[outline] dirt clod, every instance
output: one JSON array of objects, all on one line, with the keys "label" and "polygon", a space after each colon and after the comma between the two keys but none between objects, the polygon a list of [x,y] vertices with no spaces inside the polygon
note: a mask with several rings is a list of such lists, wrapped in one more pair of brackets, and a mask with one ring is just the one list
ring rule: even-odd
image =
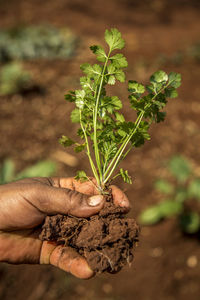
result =
[{"label": "dirt clod", "polygon": [[76,249],[79,254],[86,258],[87,261],[92,270],[97,273],[101,273],[106,271],[112,273],[118,272],[123,266],[132,261],[133,257],[133,248],[138,240],[139,228],[135,220],[125,217],[124,212],[125,212],[124,208],[117,207],[109,200],[99,214],[88,218],[78,218],[69,215],[67,216],[59,215],[51,216],[47,216],[39,239],[50,241],[57,241],[57,243],[66,245]]}]

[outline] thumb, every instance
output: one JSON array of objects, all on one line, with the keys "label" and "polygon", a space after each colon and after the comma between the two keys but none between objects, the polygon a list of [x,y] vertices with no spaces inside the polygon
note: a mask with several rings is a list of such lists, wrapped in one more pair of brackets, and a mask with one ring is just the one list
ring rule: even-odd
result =
[{"label": "thumb", "polygon": [[56,213],[65,214],[70,214],[79,217],[88,217],[97,213],[103,208],[105,201],[103,195],[97,195],[89,196],[85,194],[80,193],[76,191],[65,188],[53,187],[54,186],[37,185],[29,191],[29,195],[25,197],[39,210],[44,213],[49,214],[58,214]]}]

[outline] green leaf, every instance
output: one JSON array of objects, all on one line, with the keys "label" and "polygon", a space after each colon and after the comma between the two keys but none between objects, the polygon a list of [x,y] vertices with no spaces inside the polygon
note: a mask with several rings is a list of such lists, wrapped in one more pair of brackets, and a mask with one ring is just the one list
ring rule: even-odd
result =
[{"label": "green leaf", "polygon": [[125,182],[131,184],[132,184],[132,180],[130,176],[131,175],[129,175],[127,170],[122,170],[124,169],[120,168],[120,174],[122,178],[124,181]]},{"label": "green leaf", "polygon": [[189,197],[193,197],[199,200],[200,200],[200,178],[195,178],[195,179],[191,181],[188,187],[188,195]]},{"label": "green leaf", "polygon": [[128,63],[124,55],[120,53],[116,54],[114,56],[110,57],[110,61],[111,60],[113,65],[117,68],[126,68],[128,65]]},{"label": "green leaf", "polygon": [[187,180],[188,180],[191,174],[191,167],[189,163],[186,159],[181,156],[174,156],[169,162],[169,163],[168,167],[171,172],[176,178],[179,182],[183,183]]},{"label": "green leaf", "polygon": [[4,160],[3,164],[0,170],[0,184],[4,184],[13,180],[14,178],[15,165],[13,161],[11,159],[7,159],[5,160]]},{"label": "green leaf", "polygon": [[73,91],[69,91],[69,93],[65,95],[65,99],[70,102],[75,102],[76,98],[75,96],[75,92]]},{"label": "green leaf", "polygon": [[101,75],[102,69],[102,67],[101,66],[97,64],[93,65],[93,66],[88,63],[84,63],[86,64],[82,64],[80,67],[83,72],[89,76],[96,75]]},{"label": "green leaf", "polygon": [[118,70],[115,72],[115,76],[117,80],[123,83],[124,81],[125,83],[125,74],[122,70]]},{"label": "green leaf", "polygon": [[141,95],[142,94],[145,92],[145,87],[141,84],[136,81],[131,81],[131,79],[128,83],[128,88],[129,92],[139,94]]},{"label": "green leaf", "polygon": [[80,180],[82,182],[88,181],[88,178],[85,172],[83,171],[78,171],[76,176],[75,177],[76,180]]},{"label": "green leaf", "polygon": [[75,93],[76,97],[76,101],[75,102],[76,106],[80,109],[83,109],[84,105],[84,98],[86,94],[87,93],[83,90],[76,90]]},{"label": "green leaf", "polygon": [[174,186],[166,180],[162,179],[160,179],[156,181],[154,187],[155,185],[155,189],[164,194],[168,194],[167,195],[172,193],[174,190]]},{"label": "green leaf", "polygon": [[167,201],[164,201],[160,203],[159,204],[160,213],[161,213],[163,217],[170,217],[175,215],[179,215],[183,210],[183,207],[182,203],[170,200],[165,200]]},{"label": "green leaf", "polygon": [[72,111],[70,116],[72,123],[79,123],[80,121],[80,113],[79,109],[75,108],[77,109],[75,109]]},{"label": "green leaf", "polygon": [[104,47],[102,47],[98,45],[93,45],[95,46],[91,46],[90,49],[91,49],[93,53],[97,55],[97,59],[101,62],[105,62],[107,57],[107,56],[103,48]]},{"label": "green leaf", "polygon": [[146,209],[140,214],[139,218],[139,222],[143,225],[152,225],[158,223],[162,218],[162,214],[161,214],[159,205],[155,205]]},{"label": "green leaf", "polygon": [[169,73],[169,83],[171,87],[178,88],[181,84],[181,74],[173,72]]},{"label": "green leaf", "polygon": [[59,140],[59,143],[65,147],[71,146],[72,145],[76,143],[71,139],[66,136],[63,135]]},{"label": "green leaf", "polygon": [[153,74],[150,78],[150,82],[155,83],[153,82],[160,83],[167,82],[168,80],[168,76],[164,71],[160,70],[161,71],[157,71],[154,73]]},{"label": "green leaf", "polygon": [[174,87],[169,87],[165,89],[165,93],[166,97],[171,98],[176,98],[178,95],[178,93]]},{"label": "green leaf", "polygon": [[86,145],[85,144],[81,144],[79,145],[78,145],[74,148],[75,152],[79,153],[80,152],[84,150]]},{"label": "green leaf", "polygon": [[50,176],[54,174],[56,170],[56,163],[49,160],[46,160],[39,162],[32,166],[25,169],[16,176],[16,179],[20,179],[30,177],[46,177]]},{"label": "green leaf", "polygon": [[195,212],[190,212],[192,213],[187,213],[181,216],[180,221],[181,226],[184,232],[191,234],[193,234],[199,231],[200,229],[200,218],[199,214]]},{"label": "green leaf", "polygon": [[112,96],[111,99],[112,103],[115,108],[115,110],[118,110],[122,108],[122,103],[120,99],[116,96]]},{"label": "green leaf", "polygon": [[108,78],[108,84],[113,85],[115,84],[116,80],[114,75],[110,75]]},{"label": "green leaf", "polygon": [[126,42],[122,39],[121,34],[116,28],[112,28],[111,30],[106,29],[105,34],[105,40],[109,46],[110,50],[110,52],[116,49],[122,49],[124,47],[125,43]]},{"label": "green leaf", "polygon": [[121,123],[125,121],[125,119],[123,115],[117,112],[115,112],[115,116],[117,121],[121,122]]}]

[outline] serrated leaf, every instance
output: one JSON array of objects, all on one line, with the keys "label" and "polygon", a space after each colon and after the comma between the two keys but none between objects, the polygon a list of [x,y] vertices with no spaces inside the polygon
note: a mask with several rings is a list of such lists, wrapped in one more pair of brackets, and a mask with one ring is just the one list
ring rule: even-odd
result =
[{"label": "serrated leaf", "polygon": [[171,87],[178,88],[181,84],[181,74],[173,72],[169,73],[169,83]]},{"label": "serrated leaf", "polygon": [[79,109],[83,109],[84,105],[84,100],[81,98],[77,98],[79,99],[76,99],[75,103],[76,105]]},{"label": "serrated leaf", "polygon": [[116,54],[114,56],[110,57],[110,61],[111,60],[113,65],[117,68],[126,68],[128,65],[128,63],[124,55],[120,53]]},{"label": "serrated leaf", "polygon": [[112,96],[111,98],[111,102],[115,108],[115,110],[118,110],[122,108],[122,103],[120,99],[116,96]]},{"label": "serrated leaf", "polygon": [[145,91],[145,87],[141,84],[136,81],[131,81],[131,79],[128,83],[128,88],[129,92],[140,94],[140,95],[144,93]]},{"label": "serrated leaf", "polygon": [[167,201],[164,201],[160,203],[159,202],[159,207],[161,215],[164,217],[171,217],[171,216],[180,214],[183,210],[183,206],[182,203],[170,200],[165,200]]},{"label": "serrated leaf", "polygon": [[178,181],[183,183],[184,182],[188,179],[191,174],[191,167],[188,161],[182,157],[180,156],[174,156],[169,162],[169,163],[168,167],[171,172],[176,178]]},{"label": "serrated leaf", "polygon": [[115,116],[117,121],[122,122],[126,121],[125,120],[124,116],[121,114],[117,112],[115,112]]},{"label": "serrated leaf", "polygon": [[97,64],[93,65],[93,66],[87,63],[83,64],[80,67],[83,72],[89,76],[94,75],[101,75],[102,70],[101,66]]},{"label": "serrated leaf", "polygon": [[199,231],[200,229],[200,218],[199,214],[195,212],[190,212],[192,213],[187,213],[182,215],[180,219],[180,223],[182,228],[184,232],[191,234],[193,234]]},{"label": "serrated leaf", "polygon": [[160,179],[156,181],[154,185],[155,187],[155,189],[164,194],[168,194],[167,195],[172,193],[174,190],[174,186],[170,183],[167,181],[163,179]]},{"label": "serrated leaf", "polygon": [[76,176],[75,177],[76,180],[80,180],[82,182],[88,181],[88,178],[85,172],[83,171],[78,171]]},{"label": "serrated leaf", "polygon": [[106,29],[105,34],[105,40],[109,46],[111,52],[112,51],[116,49],[122,49],[124,47],[125,43],[126,42],[122,39],[121,34],[116,28],[112,28],[111,30]]},{"label": "serrated leaf", "polygon": [[125,83],[125,74],[122,70],[118,70],[115,72],[115,76],[117,80],[123,83],[124,81]]},{"label": "serrated leaf", "polygon": [[75,92],[76,98],[75,102],[76,106],[80,109],[83,109],[84,105],[84,99],[86,92],[83,90],[76,90]]},{"label": "serrated leaf", "polygon": [[158,205],[154,205],[146,209],[140,214],[139,218],[139,222],[143,225],[153,225],[157,223],[162,219],[162,215],[160,211],[160,209]]},{"label": "serrated leaf", "polygon": [[161,71],[157,71],[154,73],[153,74],[150,78],[150,82],[154,82],[159,83],[167,82],[168,80],[168,76],[164,71],[160,70]]},{"label": "serrated leaf", "polygon": [[75,108],[77,109],[75,109],[72,111],[70,116],[72,123],[79,123],[80,121],[80,113],[79,109]]},{"label": "serrated leaf", "polygon": [[71,139],[68,137],[64,135],[59,139],[59,143],[65,147],[71,146],[72,145],[76,143]]},{"label": "serrated leaf", "polygon": [[115,84],[116,80],[114,75],[110,75],[108,78],[108,84],[113,85]]},{"label": "serrated leaf", "polygon": [[93,53],[97,55],[97,59],[101,62],[105,62],[107,57],[107,56],[103,48],[104,47],[102,47],[98,45],[94,45],[89,48],[91,49]]},{"label": "serrated leaf", "polygon": [[78,145],[74,148],[75,152],[79,153],[80,152],[84,150],[86,145],[84,144],[80,144]]},{"label": "serrated leaf", "polygon": [[178,95],[178,93],[174,87],[169,87],[165,89],[165,93],[166,97],[172,98],[176,98]]},{"label": "serrated leaf", "polygon": [[132,180],[130,175],[129,175],[127,170],[122,170],[124,169],[120,168],[120,174],[122,178],[124,181],[125,182],[131,184],[132,184]]},{"label": "serrated leaf", "polygon": [[110,63],[107,67],[108,74],[115,74],[116,68],[114,65],[115,64]]},{"label": "serrated leaf", "polygon": [[200,178],[195,178],[195,179],[191,181],[188,187],[188,195],[189,197],[193,197],[199,200],[200,200]]}]

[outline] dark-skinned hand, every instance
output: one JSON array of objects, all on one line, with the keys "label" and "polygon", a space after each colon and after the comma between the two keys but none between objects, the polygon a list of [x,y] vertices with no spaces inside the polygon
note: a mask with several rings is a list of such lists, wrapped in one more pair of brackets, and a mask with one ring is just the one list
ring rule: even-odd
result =
[{"label": "dark-skinned hand", "polygon": [[[51,264],[67,272],[69,272],[79,278],[86,279],[91,277],[95,274],[89,267],[85,259],[77,254],[73,248],[58,245],[55,243],[39,240],[40,226],[47,215],[64,214],[69,214],[78,217],[88,217],[98,213],[104,205],[104,199],[102,195],[99,195],[95,186],[95,180],[82,183],[72,178],[29,178],[0,186],[0,262],[7,262],[13,264],[19,264],[23,263],[34,264]],[[111,186],[114,203],[118,206],[125,207],[129,211],[129,201],[123,192],[115,186]]]}]

